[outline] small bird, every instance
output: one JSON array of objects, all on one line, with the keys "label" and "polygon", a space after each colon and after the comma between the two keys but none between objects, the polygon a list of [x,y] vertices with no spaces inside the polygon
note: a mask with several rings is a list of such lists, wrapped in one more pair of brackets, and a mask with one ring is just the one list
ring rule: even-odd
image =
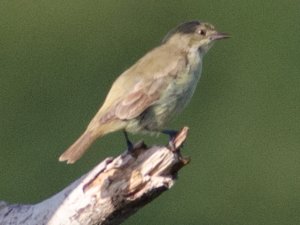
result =
[{"label": "small bird", "polygon": [[128,138],[127,133],[148,133],[152,134],[163,133],[170,135],[171,139],[176,133],[176,131],[168,130],[164,130],[167,122],[177,114],[183,110],[193,95],[201,74],[203,57],[208,51],[216,40],[219,40],[230,37],[225,33],[221,33],[216,30],[213,25],[206,22],[194,21],[190,21],[181,24],[172,30],[165,36],[160,45],[149,52],[123,73],[115,80],[102,106],[88,125],[85,131],[73,145],[72,145],[60,156],[59,161],[67,161],[67,163],[74,163],[83,155],[95,140],[105,135],[123,129],[129,150],[133,147]]}]

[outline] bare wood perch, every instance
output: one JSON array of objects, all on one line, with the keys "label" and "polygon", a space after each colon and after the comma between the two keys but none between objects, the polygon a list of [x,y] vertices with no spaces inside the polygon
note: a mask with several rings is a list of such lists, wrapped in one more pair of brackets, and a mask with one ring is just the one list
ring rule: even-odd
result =
[{"label": "bare wood perch", "polygon": [[114,225],[119,224],[131,215],[158,196],[174,184],[178,170],[189,162],[188,160],[182,157],[179,150],[187,136],[188,128],[186,127],[179,132],[174,141],[175,151],[171,151],[166,147],[155,146],[148,148],[141,142],[136,145],[133,153],[126,152],[115,158],[107,158],[88,173],[77,180],[60,192],[46,200],[34,205],[23,205],[19,204],[11,205],[4,202],[0,202],[0,225],[6,225],[10,224],[19,225],[77,225],[81,224],[90,225]]}]

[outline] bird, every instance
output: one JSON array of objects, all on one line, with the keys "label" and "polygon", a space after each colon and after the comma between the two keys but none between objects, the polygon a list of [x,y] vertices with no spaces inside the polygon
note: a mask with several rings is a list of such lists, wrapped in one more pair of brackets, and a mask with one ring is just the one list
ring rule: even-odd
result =
[{"label": "bird", "polygon": [[196,20],[180,23],[178,26],[169,31],[158,46],[148,52],[133,65],[123,72],[113,83],[105,99],[103,104],[88,125],[86,129],[80,137],[59,157],[59,161],[65,161],[69,164],[76,162],[96,140],[112,132],[123,131],[128,145],[128,149],[132,149],[132,144],[129,139],[127,133],[138,134],[156,134],[163,133],[168,134],[172,139],[177,131],[164,129],[168,122],[183,110],[191,99],[201,75],[204,56],[217,40],[220,40],[231,37],[226,33],[218,32],[212,24]]}]

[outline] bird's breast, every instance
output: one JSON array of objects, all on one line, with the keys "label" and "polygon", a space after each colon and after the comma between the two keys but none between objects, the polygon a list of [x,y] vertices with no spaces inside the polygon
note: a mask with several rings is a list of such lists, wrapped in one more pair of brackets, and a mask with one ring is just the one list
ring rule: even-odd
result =
[{"label": "bird's breast", "polygon": [[161,92],[161,96],[155,103],[145,110],[143,114],[137,118],[130,121],[126,129],[127,131],[135,133],[140,132],[150,132],[155,133],[165,127],[166,123],[177,114],[183,110],[190,100],[194,92],[198,82],[201,74],[202,64],[201,57],[197,51],[196,53],[187,55],[186,60],[187,63],[179,70],[177,72],[173,77],[166,88]]},{"label": "bird's breast", "polygon": [[162,97],[161,102],[162,104],[166,104],[167,109],[166,110],[170,111],[175,114],[181,112],[182,110],[187,104],[190,100],[195,90],[200,77],[202,68],[202,64],[201,59],[198,53],[195,53],[195,55],[188,55],[186,67],[179,71],[175,79],[169,84],[167,89]]},{"label": "bird's breast", "polygon": [[174,78],[169,84],[167,88],[162,92],[162,96],[160,98],[152,107],[148,109],[148,113],[144,117],[145,122],[148,123],[148,129],[151,130],[159,129],[165,126],[166,122],[167,122],[173,117],[184,109],[189,102],[195,90],[201,74],[202,64],[201,59],[199,55],[194,55],[186,57],[188,60],[186,66],[178,72]]}]

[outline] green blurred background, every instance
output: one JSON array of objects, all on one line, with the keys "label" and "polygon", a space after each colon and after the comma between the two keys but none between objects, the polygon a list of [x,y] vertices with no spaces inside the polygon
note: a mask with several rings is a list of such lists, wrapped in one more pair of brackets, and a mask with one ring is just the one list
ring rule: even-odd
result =
[{"label": "green blurred background", "polygon": [[[184,21],[198,19],[211,22],[221,31],[233,34],[231,39],[217,43],[205,58],[203,76],[191,104],[177,120],[170,124],[170,128],[179,128],[185,125],[190,126],[190,135],[182,153],[191,157],[193,161],[180,172],[178,181],[174,187],[128,220],[125,224],[202,225],[247,224],[251,225],[284,224],[289,225],[300,224],[300,22],[300,0],[248,1],[206,1],[202,0],[164,1],[113,0],[109,1],[50,0],[46,1],[26,0],[1,0],[0,5],[0,169],[0,199],[11,202],[28,203],[38,202],[52,195],[89,170],[105,157],[120,154],[125,145],[121,131],[108,136],[96,143],[84,158],[74,165],[68,166],[57,161],[58,156],[78,137],[101,104],[114,79],[150,49],[157,45],[169,29]],[[134,141],[144,137],[148,143],[166,143],[166,137],[154,138],[135,136]]]}]

